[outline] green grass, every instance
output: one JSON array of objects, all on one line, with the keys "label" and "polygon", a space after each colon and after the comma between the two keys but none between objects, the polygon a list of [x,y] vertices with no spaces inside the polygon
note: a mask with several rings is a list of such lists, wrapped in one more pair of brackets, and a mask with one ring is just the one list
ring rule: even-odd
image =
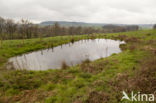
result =
[{"label": "green grass", "polygon": [[[149,47],[155,50],[156,48],[155,41],[156,43],[156,30],[144,30],[140,31],[126,32],[121,33],[103,34],[87,35],[67,36],[59,37],[61,36],[56,37],[52,37],[40,39],[30,39],[22,41],[23,40],[10,40],[4,41],[0,50],[0,65],[1,70],[0,77],[0,103],[17,103],[15,102],[24,103],[28,103],[26,102],[35,103],[80,103],[95,103],[93,102],[99,103],[104,102],[115,103],[119,102],[118,98],[122,99],[121,98],[122,94],[120,92],[124,89],[129,89],[127,86],[127,88],[118,81],[118,77],[119,78],[125,75],[128,75],[121,79],[121,82],[125,82],[126,77],[130,79],[135,77],[136,75],[135,73],[142,68],[142,65],[149,61],[145,58],[156,56],[150,52],[154,52],[147,47]],[[79,65],[73,67],[69,67],[65,69],[54,70],[38,71],[16,70],[6,70],[4,66],[6,62],[10,57],[18,55],[36,50],[47,48],[55,47],[55,46],[70,42],[73,37],[76,42],[76,40],[92,38],[98,38],[121,39],[127,41],[126,45],[122,46],[123,52],[118,54],[114,54],[111,56],[106,58],[102,58],[93,62],[87,61]],[[136,90],[137,85],[133,85],[134,89]],[[117,86],[119,91],[115,90]],[[142,64],[142,60],[146,62]],[[153,64],[153,68],[156,66]]]}]

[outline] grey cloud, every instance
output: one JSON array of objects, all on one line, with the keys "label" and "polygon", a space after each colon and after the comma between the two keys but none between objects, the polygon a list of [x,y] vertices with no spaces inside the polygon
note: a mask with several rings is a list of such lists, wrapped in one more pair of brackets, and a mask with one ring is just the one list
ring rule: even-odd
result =
[{"label": "grey cloud", "polygon": [[144,23],[156,23],[156,1],[154,0],[0,0],[0,16],[8,18],[20,19],[23,18],[28,19],[32,21],[36,21],[55,20],[78,21],[90,22],[109,23],[122,23],[126,24],[127,23],[131,24]]}]

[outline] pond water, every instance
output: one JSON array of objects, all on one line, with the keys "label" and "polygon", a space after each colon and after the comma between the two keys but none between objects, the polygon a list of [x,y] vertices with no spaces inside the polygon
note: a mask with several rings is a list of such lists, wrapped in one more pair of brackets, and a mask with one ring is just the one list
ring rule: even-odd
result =
[{"label": "pond water", "polygon": [[106,39],[95,39],[93,40],[82,40],[72,43],[66,44],[52,48],[38,51],[33,52],[14,57],[9,59],[7,67],[9,69],[13,68],[16,69],[38,70],[43,70],[52,69],[61,68],[62,64],[65,63],[69,66],[73,66],[77,64],[79,64],[87,59],[91,60],[91,61],[102,58],[107,57],[114,53],[119,53],[121,52],[121,48],[120,50],[119,45],[125,43],[122,41]]}]

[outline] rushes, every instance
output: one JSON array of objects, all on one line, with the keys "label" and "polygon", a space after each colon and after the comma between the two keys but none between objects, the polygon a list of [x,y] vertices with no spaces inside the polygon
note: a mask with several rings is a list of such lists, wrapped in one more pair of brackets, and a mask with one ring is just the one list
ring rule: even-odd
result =
[{"label": "rushes", "polygon": [[61,69],[62,68],[63,69],[67,69],[68,67],[68,66],[64,60],[62,63]]}]

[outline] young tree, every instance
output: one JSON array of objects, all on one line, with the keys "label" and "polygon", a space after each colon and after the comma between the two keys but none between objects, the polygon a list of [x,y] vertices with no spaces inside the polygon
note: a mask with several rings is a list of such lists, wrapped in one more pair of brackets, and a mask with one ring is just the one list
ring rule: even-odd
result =
[{"label": "young tree", "polygon": [[14,34],[15,33],[17,25],[15,23],[12,19],[7,19],[5,23],[5,28],[6,32],[8,35],[8,39],[14,39],[13,33]]}]

